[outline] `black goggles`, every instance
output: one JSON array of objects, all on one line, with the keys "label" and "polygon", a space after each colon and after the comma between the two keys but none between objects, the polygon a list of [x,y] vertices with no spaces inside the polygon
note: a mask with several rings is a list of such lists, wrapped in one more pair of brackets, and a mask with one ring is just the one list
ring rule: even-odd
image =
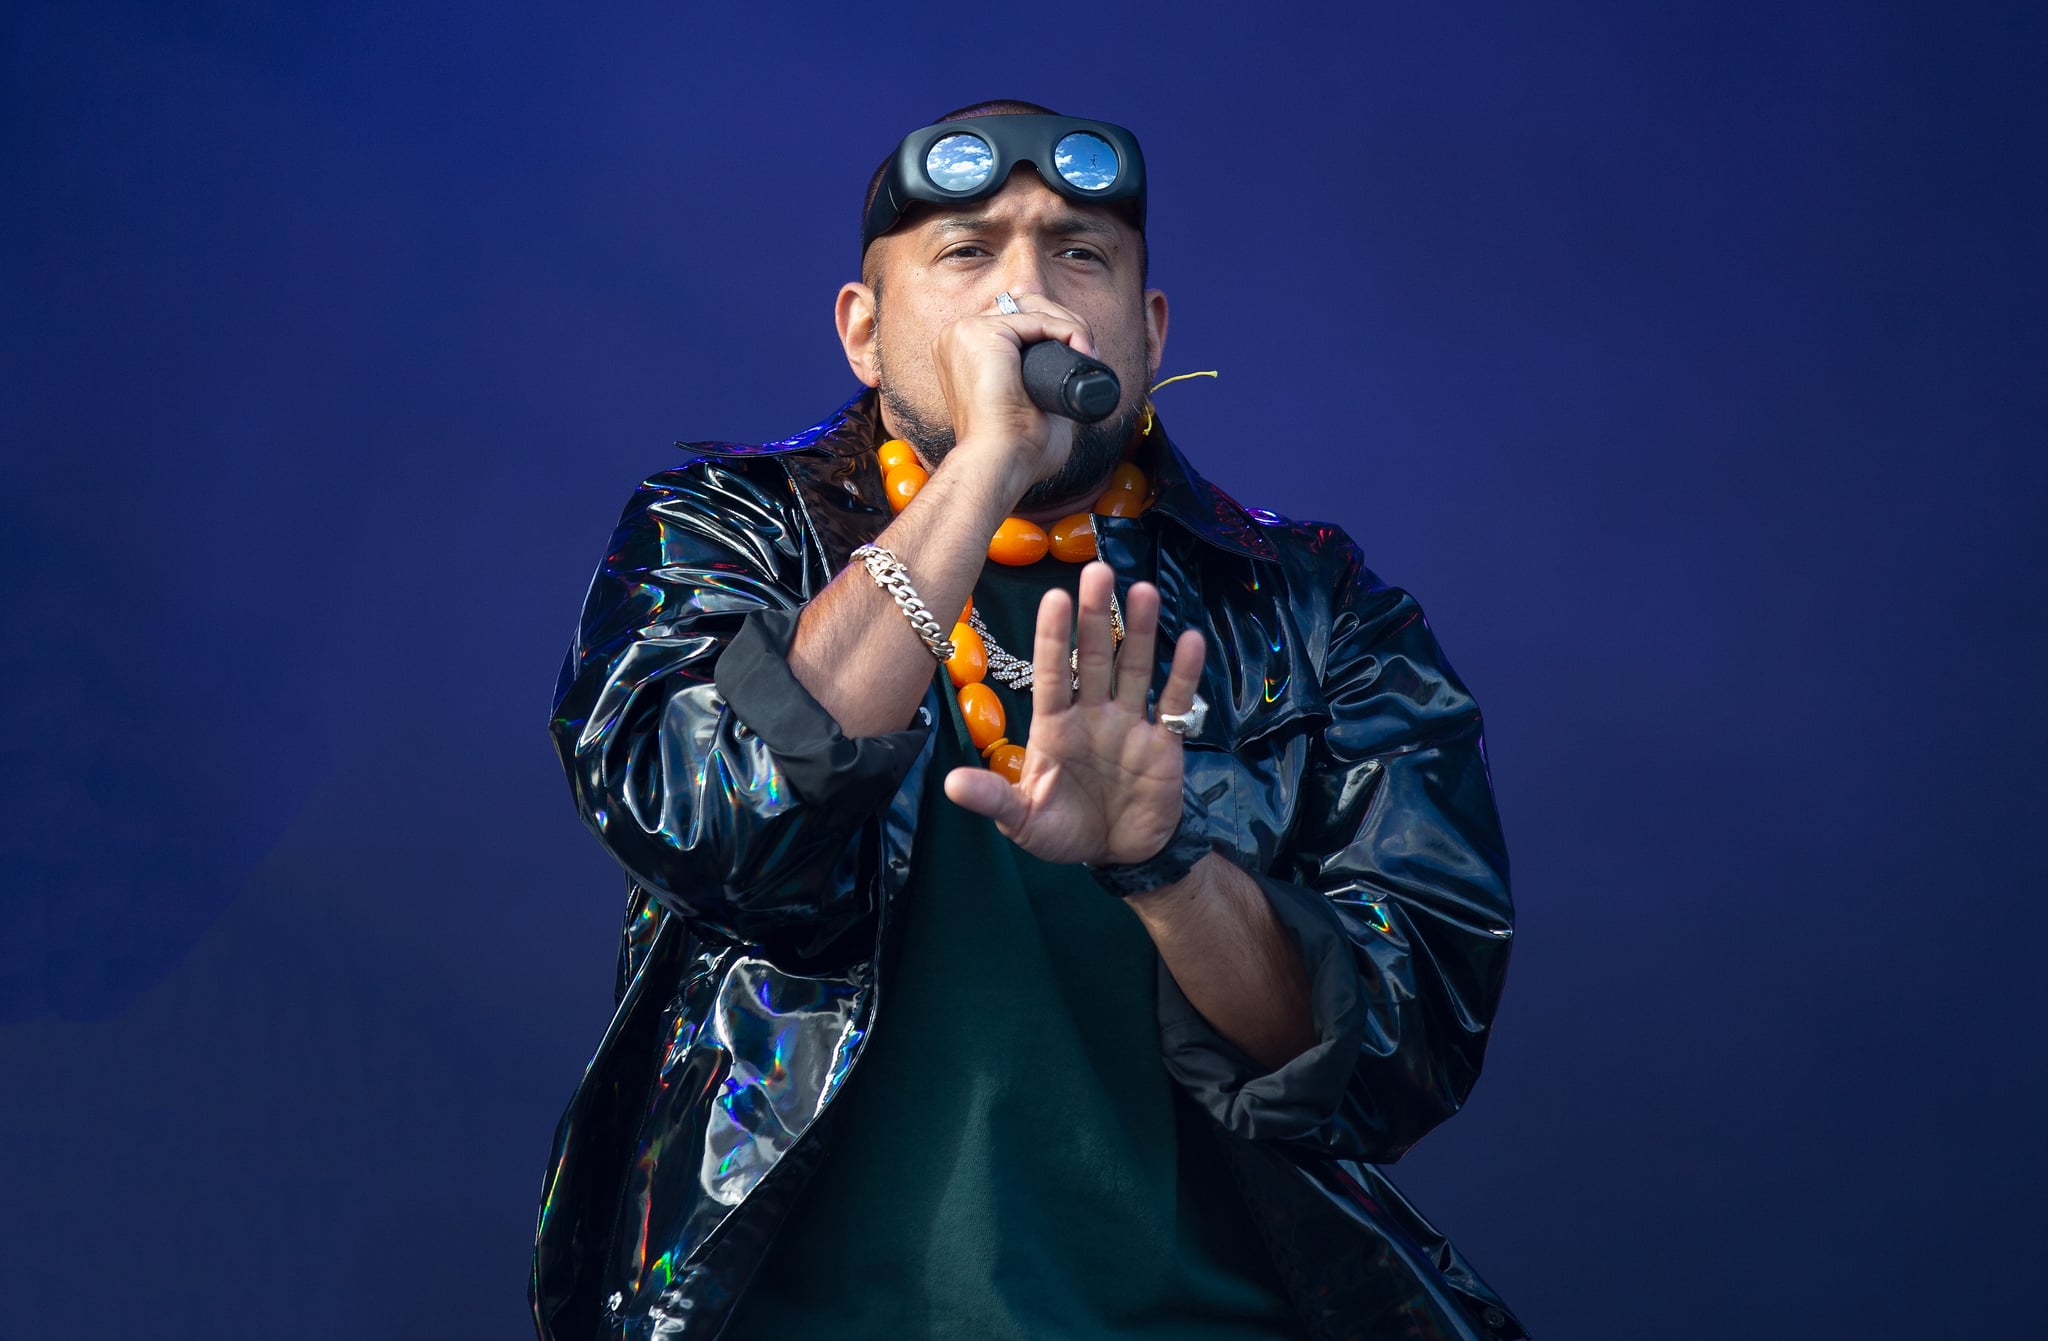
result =
[{"label": "black goggles", "polygon": [[1029,162],[1051,189],[1079,202],[1122,205],[1134,227],[1143,231],[1145,198],[1143,157],[1135,137],[1126,129],[1108,123],[1051,115],[997,115],[944,122],[915,131],[902,140],[887,166],[863,224],[862,249],[897,225],[913,203],[956,204],[982,199],[1001,190],[1015,166]]}]

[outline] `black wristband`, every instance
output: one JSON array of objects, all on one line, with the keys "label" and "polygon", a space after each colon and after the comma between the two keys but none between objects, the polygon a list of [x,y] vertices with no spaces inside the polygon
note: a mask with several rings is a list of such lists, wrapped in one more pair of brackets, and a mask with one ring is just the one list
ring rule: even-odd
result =
[{"label": "black wristband", "polygon": [[1198,862],[1212,850],[1207,824],[1208,816],[1206,805],[1192,788],[1184,787],[1182,815],[1176,828],[1162,849],[1152,857],[1137,863],[1096,865],[1088,864],[1084,867],[1105,890],[1119,897],[1126,897],[1147,892],[1184,879]]}]

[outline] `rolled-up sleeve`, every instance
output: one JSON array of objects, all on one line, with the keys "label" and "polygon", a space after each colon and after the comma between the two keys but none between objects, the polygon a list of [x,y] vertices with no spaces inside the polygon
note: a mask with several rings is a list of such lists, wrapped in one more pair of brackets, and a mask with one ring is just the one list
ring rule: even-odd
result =
[{"label": "rolled-up sleeve", "polygon": [[1330,633],[1320,686],[1331,715],[1307,755],[1293,825],[1269,870],[1252,874],[1299,948],[1310,984],[1316,1044],[1278,1069],[1262,1068],[1209,1027],[1162,969],[1158,1001],[1167,1071],[1225,1128],[1248,1139],[1271,1140],[1319,1156],[1389,1163],[1460,1108],[1476,1081],[1505,978],[1513,926],[1506,851],[1488,773],[1479,709],[1448,663],[1412,595],[1377,581],[1347,539],[1334,548],[1340,570],[1326,597]]},{"label": "rolled-up sleeve", "polygon": [[1322,896],[1268,877],[1254,876],[1277,918],[1299,950],[1306,971],[1316,1043],[1277,1069],[1266,1069],[1214,1029],[1193,1006],[1161,960],[1158,969],[1158,1014],[1163,1051],[1172,1074],[1197,1102],[1233,1133],[1251,1139],[1292,1141],[1312,1138],[1337,1112],[1349,1084],[1366,1027],[1362,985],[1350,943],[1334,910]]},{"label": "rolled-up sleeve", "polygon": [[865,815],[881,807],[894,795],[930,733],[924,726],[874,736],[847,737],[836,721],[795,676],[787,661],[799,623],[799,611],[765,610],[749,615],[717,663],[714,683],[743,728],[761,739],[797,797],[809,805],[851,808]]},{"label": "rolled-up sleeve", "polygon": [[927,728],[851,739],[793,676],[786,659],[809,588],[803,530],[782,468],[772,460],[704,458],[647,480],[626,508],[594,578],[556,695],[551,732],[582,817],[631,877],[664,905],[742,939],[760,940],[799,930],[810,940],[833,936],[868,916],[866,885],[841,867],[859,861],[857,833],[901,784],[927,741]]}]

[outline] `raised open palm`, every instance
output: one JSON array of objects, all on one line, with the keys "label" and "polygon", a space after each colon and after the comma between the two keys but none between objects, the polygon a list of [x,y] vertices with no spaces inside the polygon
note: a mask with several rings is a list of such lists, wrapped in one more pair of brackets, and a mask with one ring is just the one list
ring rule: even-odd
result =
[{"label": "raised open palm", "polygon": [[[994,820],[1001,832],[1040,859],[1059,863],[1124,864],[1147,860],[1163,848],[1182,818],[1182,739],[1148,716],[1147,708],[1160,605],[1158,588],[1144,581],[1131,586],[1124,610],[1125,638],[1119,657],[1110,623],[1114,575],[1107,563],[1088,563],[1081,575],[1077,626],[1064,590],[1047,591],[1040,605],[1034,638],[1032,718],[1022,775],[1016,785],[981,767],[955,768],[945,779],[946,794],[958,805]],[[1159,713],[1185,713],[1193,701],[1204,652],[1203,635],[1190,629],[1180,635],[1158,703]],[[1070,689],[1068,631],[1073,626],[1079,689]],[[1131,673],[1116,677],[1119,662]]]}]

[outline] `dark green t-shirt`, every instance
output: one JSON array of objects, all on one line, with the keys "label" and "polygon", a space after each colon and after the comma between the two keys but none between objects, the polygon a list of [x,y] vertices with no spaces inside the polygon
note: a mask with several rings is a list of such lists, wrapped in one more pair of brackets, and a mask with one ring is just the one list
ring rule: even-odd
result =
[{"label": "dark green t-shirt", "polygon": [[[1076,867],[1042,863],[942,795],[945,772],[977,760],[949,693],[917,837],[903,945],[876,1028],[831,1115],[837,1126],[827,1158],[739,1306],[728,1334],[738,1341],[1092,1338],[1264,1341],[1301,1334],[1213,1138],[1161,1064],[1155,1012],[1155,949],[1133,912]],[[1028,658],[1039,596],[1054,582],[1074,591],[1079,568],[1050,558],[1023,570],[987,564],[974,600],[997,641]],[[989,681],[1006,707],[1009,738],[1029,742],[1029,696]]]}]

